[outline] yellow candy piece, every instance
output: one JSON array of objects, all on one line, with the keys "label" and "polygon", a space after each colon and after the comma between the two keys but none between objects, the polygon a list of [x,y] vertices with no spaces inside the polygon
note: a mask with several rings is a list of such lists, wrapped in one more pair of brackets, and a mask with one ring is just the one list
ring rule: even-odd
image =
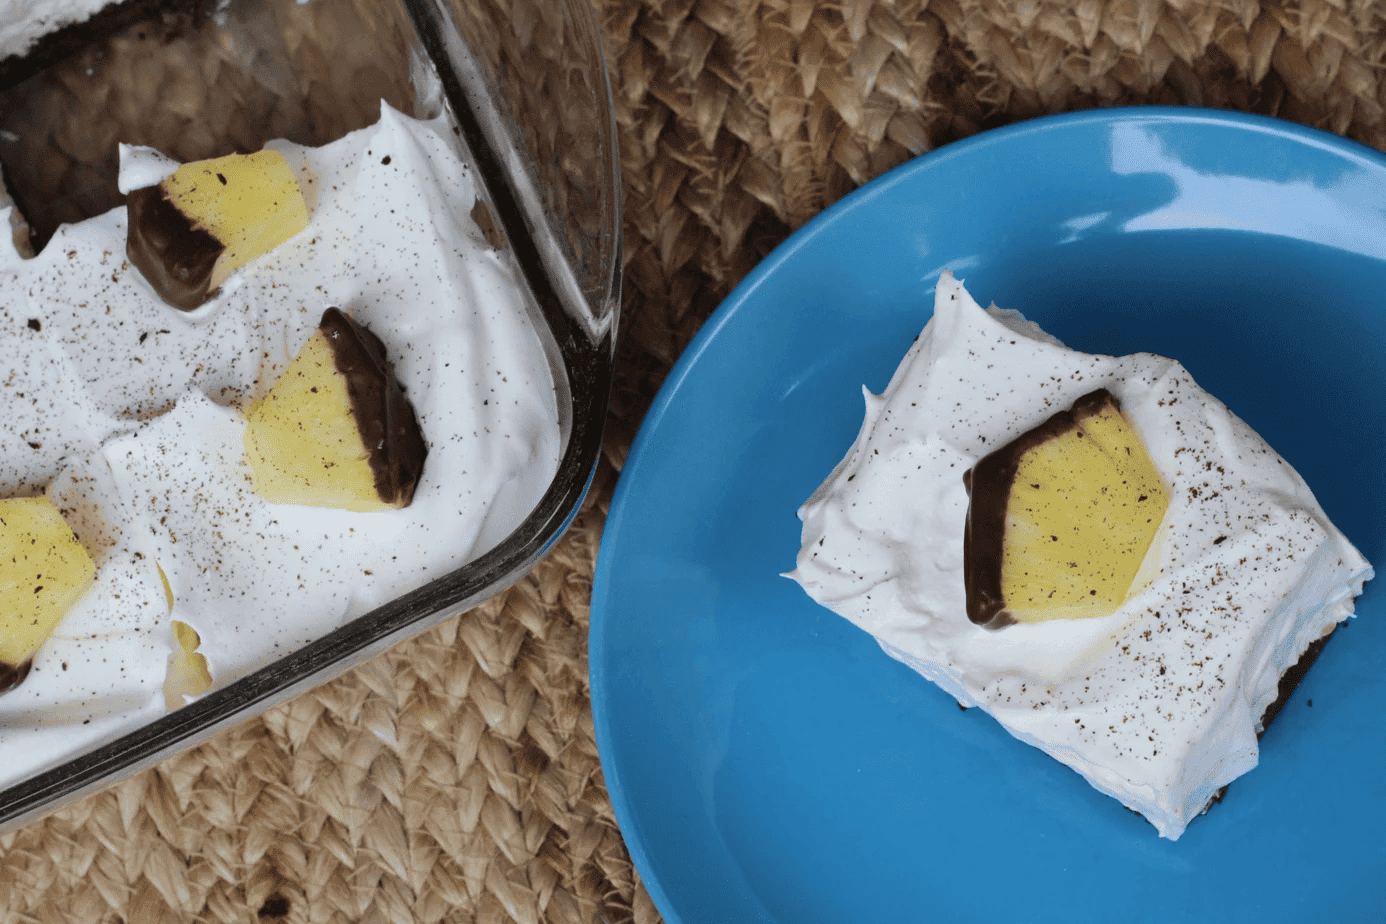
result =
[{"label": "yellow candy piece", "polygon": [[[1071,412],[1063,412],[979,462],[971,474],[969,528],[965,549],[965,570],[969,572],[969,617],[983,625],[1109,616],[1126,601],[1168,507],[1168,492],[1137,431],[1124,417],[1112,396],[1104,390],[1080,398]],[[1004,511],[997,531],[995,507],[1004,497]]]},{"label": "yellow candy piece", "polygon": [[55,507],[44,497],[0,500],[0,693],[18,685],[27,675],[31,659],[94,579],[95,565]]},{"label": "yellow candy piece", "polygon": [[127,195],[128,221],[127,255],[165,301],[181,310],[191,310],[210,298],[236,270],[276,247],[308,226],[308,211],[295,175],[281,154],[268,150],[246,155],[232,155],[184,164],[157,185],[136,190]]},{"label": "yellow candy piece", "polygon": [[279,245],[308,226],[308,213],[297,179],[280,152],[266,150],[246,155],[233,155],[185,164],[160,184],[168,199],[200,228],[209,232],[224,248],[212,271],[208,288],[215,290],[236,270]]},{"label": "yellow candy piece", "polygon": [[335,309],[327,310],[321,327],[314,333],[269,393],[247,409],[244,444],[256,492],[271,502],[338,508],[363,512],[409,506],[427,452],[415,415],[396,380],[378,339]]}]

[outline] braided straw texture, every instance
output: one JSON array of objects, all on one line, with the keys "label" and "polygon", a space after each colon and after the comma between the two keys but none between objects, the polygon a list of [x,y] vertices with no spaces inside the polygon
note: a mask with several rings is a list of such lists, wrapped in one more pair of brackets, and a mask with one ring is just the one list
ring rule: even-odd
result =
[{"label": "braided straw texture", "polygon": [[[583,513],[549,557],[517,587],[336,680],[145,773],[0,838],[0,922],[585,922],[659,921],[622,845],[597,759],[587,679],[586,636],[594,557],[612,487],[645,408],[680,351],[728,290],[793,229],[862,182],[941,144],[999,125],[1051,112],[1119,104],[1193,104],[1259,112],[1322,127],[1386,149],[1383,4],[1380,0],[1213,0],[616,0],[601,0],[624,167],[626,251],[619,374],[609,419],[605,459]],[[163,77],[134,68],[90,104],[93,132],[126,111],[116,105]],[[323,29],[320,48],[358,41],[370,18],[343,26],[333,13],[353,6],[340,2],[309,4],[305,28]],[[349,74],[324,83],[317,119],[351,106]],[[536,18],[541,0],[509,0],[519,20]],[[346,67],[352,55],[328,55],[323,67]]]}]

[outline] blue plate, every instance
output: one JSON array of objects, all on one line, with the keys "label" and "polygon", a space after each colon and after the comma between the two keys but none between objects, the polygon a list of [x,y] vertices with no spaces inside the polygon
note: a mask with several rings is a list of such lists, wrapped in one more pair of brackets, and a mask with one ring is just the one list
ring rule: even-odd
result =
[{"label": "blue plate", "polygon": [[1018,309],[1075,348],[1098,353],[1149,351],[1175,357],[1300,470],[1331,517],[1372,562],[1386,564],[1386,157],[1358,145],[1284,122],[1204,110],[1137,109],[1065,115],[992,131],[917,159],[857,191],[797,232],[731,294],[681,358],[647,417],[620,480],[601,545],[593,597],[589,658],[597,740],[616,815],[640,874],[669,924],[704,922],[1222,922],[1383,921],[1386,898],[1386,592],[1372,585],[1262,741],[1261,762],[1175,844],[1075,774],[884,655],[870,637],[811,601],[781,573],[793,568],[800,537],[796,510],[848,448],[862,420],[861,384],[879,392],[931,312],[933,283],[948,267],[980,301]]}]

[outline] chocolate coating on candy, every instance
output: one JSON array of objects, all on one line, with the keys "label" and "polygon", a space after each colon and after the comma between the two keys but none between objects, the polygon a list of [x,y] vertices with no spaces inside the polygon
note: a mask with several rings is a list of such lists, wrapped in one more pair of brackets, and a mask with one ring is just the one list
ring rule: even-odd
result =
[{"label": "chocolate coating on candy", "polygon": [[155,185],[132,191],[126,199],[128,217],[127,256],[161,297],[173,307],[186,311],[194,310],[216,293],[208,287],[214,267],[225,247],[209,232],[197,226],[169,200],[161,186]]},{"label": "chocolate coating on candy", "polygon": [[969,504],[964,534],[964,575],[967,614],[970,622],[992,629],[1002,628],[1018,621],[1006,610],[1002,589],[1003,544],[1010,493],[1022,456],[1036,447],[1076,429],[1084,419],[1098,415],[1106,408],[1119,411],[1118,401],[1105,389],[1098,389],[1077,399],[1069,410],[1061,411],[978,461],[963,477],[969,496]]},{"label": "chocolate coating on candy", "polygon": [[384,503],[402,507],[411,502],[428,451],[412,407],[398,382],[379,338],[336,308],[328,308],[322,317],[320,328],[332,350],[337,371],[345,380],[354,419],[367,449],[378,495]]},{"label": "chocolate coating on candy", "polygon": [[0,663],[0,694],[6,693],[20,685],[27,676],[32,666],[32,658],[25,660],[22,664],[16,665],[5,663]]}]

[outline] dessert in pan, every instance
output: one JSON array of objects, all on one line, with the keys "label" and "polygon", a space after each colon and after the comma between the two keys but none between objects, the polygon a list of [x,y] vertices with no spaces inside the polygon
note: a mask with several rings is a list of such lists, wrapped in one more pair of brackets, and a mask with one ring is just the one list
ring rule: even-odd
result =
[{"label": "dessert in pan", "polygon": [[1327,517],[1302,478],[1249,427],[1202,389],[1176,361],[1148,354],[1109,358],[1070,350],[1013,310],[982,309],[950,273],[937,284],[934,314],[879,397],[866,393],[866,416],[854,446],[800,511],[803,541],[793,576],[811,597],[871,633],[885,650],[950,692],[963,707],[979,706],[1019,739],[1039,747],[1150,820],[1162,836],[1176,840],[1226,784],[1257,765],[1258,736],[1330,632],[1350,615],[1372,568]]},{"label": "dessert in pan", "polygon": [[0,406],[0,549],[4,551],[0,739],[11,757],[0,775],[0,789],[167,713],[472,560],[508,536],[534,508],[555,475],[562,445],[553,369],[513,269],[469,216],[477,201],[476,179],[437,100],[424,85],[416,119],[380,100],[376,122],[318,147],[273,140],[260,151],[182,164],[153,148],[120,145],[118,183],[126,204],[57,229],[29,257],[24,225],[15,223],[18,248],[0,240],[0,355],[7,357]]}]

